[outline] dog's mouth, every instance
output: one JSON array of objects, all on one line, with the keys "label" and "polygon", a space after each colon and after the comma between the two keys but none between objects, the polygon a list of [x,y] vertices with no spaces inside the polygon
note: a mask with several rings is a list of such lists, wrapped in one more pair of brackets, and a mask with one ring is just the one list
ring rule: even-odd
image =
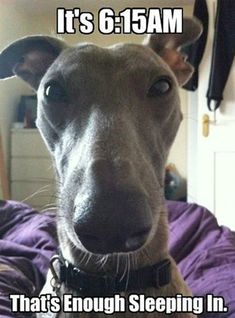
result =
[{"label": "dog's mouth", "polygon": [[[112,244],[107,245],[103,242],[101,242],[97,236],[85,233],[76,234],[73,223],[67,223],[60,227],[59,228],[59,235],[61,251],[63,255],[63,257],[76,266],[87,272],[100,274],[109,273],[112,275],[121,274],[124,278],[130,271],[154,264],[158,261],[159,250],[163,250],[160,242],[156,241],[157,233],[162,230],[165,231],[164,227],[159,222],[159,217],[163,214],[159,212],[154,218],[152,224],[151,228],[148,227],[139,232],[131,236],[125,242],[117,238],[112,241],[110,237],[106,239],[107,242]],[[124,249],[120,249],[120,246],[124,246]],[[162,237],[161,232],[158,236]]]},{"label": "dog's mouth", "polygon": [[[139,248],[134,250],[129,250],[125,252],[116,252],[110,251],[110,253],[104,254],[90,252],[88,248],[83,246],[78,238],[71,237],[71,232],[69,236],[70,248],[65,249],[61,246],[63,257],[78,268],[87,273],[98,275],[110,275],[115,278],[118,275],[122,281],[127,282],[129,281],[129,276],[132,271],[135,271],[147,266],[150,266],[154,264],[158,261],[157,254],[151,246],[153,242],[154,238],[154,232],[153,229],[148,236],[145,243]],[[87,238],[89,239],[96,240],[96,238]],[[143,234],[144,238],[146,235],[144,232]]]}]

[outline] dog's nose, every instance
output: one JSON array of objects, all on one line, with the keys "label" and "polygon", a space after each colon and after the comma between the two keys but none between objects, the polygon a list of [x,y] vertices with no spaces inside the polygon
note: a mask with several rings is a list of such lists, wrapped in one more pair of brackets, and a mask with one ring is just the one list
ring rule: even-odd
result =
[{"label": "dog's nose", "polygon": [[113,237],[106,237],[105,235],[99,236],[87,234],[79,234],[79,238],[84,247],[89,251],[93,253],[100,254],[108,254],[113,253],[134,251],[138,249],[145,243],[149,233],[150,228],[146,228],[139,232],[135,233],[131,236],[124,238],[119,236]]},{"label": "dog's nose", "polygon": [[90,198],[86,203],[76,207],[77,209],[75,216],[75,231],[79,239],[85,248],[92,253],[103,254],[133,251],[138,249],[145,244],[152,227],[152,217],[150,208],[145,197],[138,193],[114,192],[112,193],[108,193],[98,197]]}]

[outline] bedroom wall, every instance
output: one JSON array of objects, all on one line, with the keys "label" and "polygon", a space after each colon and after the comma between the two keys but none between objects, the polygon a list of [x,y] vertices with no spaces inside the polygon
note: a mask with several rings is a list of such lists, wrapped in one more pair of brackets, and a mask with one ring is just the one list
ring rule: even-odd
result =
[{"label": "bedroom wall", "polygon": [[[28,7],[17,4],[17,1],[4,1],[0,3],[0,50],[16,39],[23,36],[32,34],[45,33],[53,34],[55,31],[55,8],[46,11],[39,8],[37,16],[35,13],[35,8],[30,8],[31,1],[28,1]],[[21,94],[32,94],[32,90],[24,83],[15,78],[13,79],[0,82],[0,98],[1,102],[0,111],[0,129],[2,136],[7,168],[9,174],[10,131],[11,125],[15,120],[17,103]],[[187,96],[186,92],[181,90],[182,110],[184,114],[184,119],[169,157],[169,161],[174,163],[182,176],[186,178],[187,176],[186,152],[187,138]],[[138,43],[142,41],[143,37],[134,35],[108,35],[104,36],[96,31],[93,35],[85,36],[80,34],[74,35],[68,35],[62,36],[71,44],[81,41],[92,41],[99,45],[107,45],[122,41],[129,42],[134,42]],[[184,8],[184,15],[190,15],[192,10],[192,5],[186,5]],[[148,1],[149,5],[156,6],[156,1]],[[115,1],[116,11],[120,9],[117,5],[118,1]],[[25,1],[20,3],[27,3]]]}]

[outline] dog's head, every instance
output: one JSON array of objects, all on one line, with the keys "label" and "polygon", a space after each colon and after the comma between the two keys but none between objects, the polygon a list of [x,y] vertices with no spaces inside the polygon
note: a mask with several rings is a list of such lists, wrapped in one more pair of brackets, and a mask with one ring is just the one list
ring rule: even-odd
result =
[{"label": "dog's head", "polygon": [[143,250],[143,246],[148,247],[155,237],[155,250],[165,249],[167,244],[162,242],[166,227],[163,214],[164,196],[164,168],[169,149],[174,139],[182,118],[178,92],[178,87],[187,81],[193,70],[179,51],[180,47],[190,43],[198,37],[201,31],[200,23],[191,19],[184,19],[184,34],[166,34],[149,36],[143,45],[119,44],[106,48],[102,48],[86,43],[70,47],[60,40],[45,36],[36,36],[23,38],[7,47],[0,55],[0,78],[6,78],[17,75],[27,82],[38,92],[38,112],[36,124],[54,159],[59,183],[58,231],[61,245],[66,257],[74,262],[74,255],[80,251],[102,254],[126,253]]}]

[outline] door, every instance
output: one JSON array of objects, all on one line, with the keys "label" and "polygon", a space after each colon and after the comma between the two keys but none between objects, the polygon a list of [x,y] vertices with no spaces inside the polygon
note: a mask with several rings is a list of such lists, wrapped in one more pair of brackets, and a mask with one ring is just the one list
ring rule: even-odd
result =
[{"label": "door", "polygon": [[[214,113],[208,111],[206,95],[208,86],[211,61],[212,46],[214,33],[215,9],[216,1],[207,0],[210,19],[209,22],[209,30],[207,43],[203,59],[200,66],[199,86],[196,93],[189,93],[189,133],[188,146],[189,152],[188,181],[188,200],[196,202],[206,207],[216,215],[219,224],[227,225],[235,231],[235,62],[233,63],[223,96],[224,99],[219,110]],[[206,113],[209,117],[209,132],[208,137],[203,136],[203,117]]]}]

